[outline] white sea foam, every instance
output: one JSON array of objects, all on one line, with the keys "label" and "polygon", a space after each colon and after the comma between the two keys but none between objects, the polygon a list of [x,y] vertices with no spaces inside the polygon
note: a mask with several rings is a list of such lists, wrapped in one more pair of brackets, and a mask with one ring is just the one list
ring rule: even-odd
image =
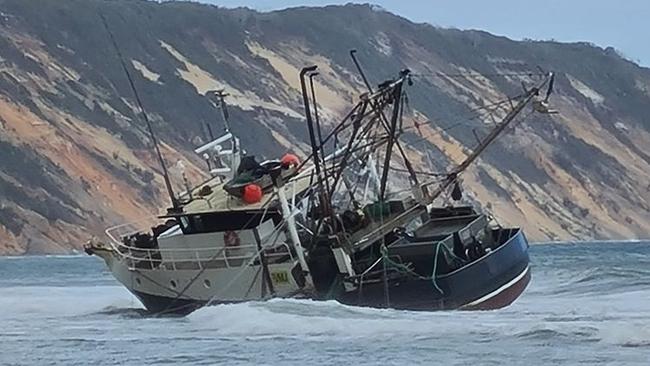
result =
[{"label": "white sea foam", "polygon": [[[202,330],[209,330],[220,336],[266,337],[270,336],[297,337],[307,337],[334,336],[340,338],[374,337],[401,336],[436,337],[442,332],[448,335],[466,333],[472,329],[478,330],[486,325],[499,327],[504,323],[497,314],[505,311],[479,312],[465,312],[455,311],[431,313],[352,307],[332,301],[323,302],[299,300],[274,300],[266,302],[221,305],[200,309],[188,317],[193,326]],[[459,321],[463,326],[459,327]]]},{"label": "white sea foam", "polygon": [[647,320],[639,321],[626,321],[621,321],[609,323],[606,327],[601,327],[599,330],[599,335],[603,342],[628,347],[642,347],[650,349],[650,324]]},{"label": "white sea foam", "polygon": [[141,307],[140,303],[125,289],[120,286],[102,286],[92,287],[88,286],[74,287],[29,286],[31,287],[0,287],[0,319],[9,319],[43,317],[83,315],[99,311],[107,307]]}]

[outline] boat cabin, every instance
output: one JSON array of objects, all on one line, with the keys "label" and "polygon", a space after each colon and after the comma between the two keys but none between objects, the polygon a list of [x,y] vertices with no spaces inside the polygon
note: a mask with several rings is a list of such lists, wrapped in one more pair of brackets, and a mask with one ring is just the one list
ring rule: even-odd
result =
[{"label": "boat cabin", "polygon": [[160,234],[157,239],[158,245],[163,261],[211,261],[232,259],[227,263],[221,263],[225,266],[239,266],[243,259],[256,255],[262,246],[267,247],[273,242],[279,244],[287,242],[284,232],[275,230],[277,224],[281,219],[279,212],[241,211],[234,212],[208,212],[193,214],[183,214],[175,216],[179,224]]}]

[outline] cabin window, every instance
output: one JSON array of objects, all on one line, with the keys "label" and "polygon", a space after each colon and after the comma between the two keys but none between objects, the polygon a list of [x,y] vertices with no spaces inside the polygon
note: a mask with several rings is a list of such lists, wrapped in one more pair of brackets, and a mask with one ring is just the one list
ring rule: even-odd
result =
[{"label": "cabin window", "polygon": [[188,233],[190,231],[189,228],[189,220],[187,216],[181,216],[180,218],[180,222],[181,228],[184,233]]},{"label": "cabin window", "polygon": [[281,215],[277,212],[268,212],[265,214],[258,212],[232,212],[206,213],[180,216],[180,225],[184,234],[191,234],[232,231],[247,230],[257,227],[262,219],[266,221],[270,219],[281,221]]},{"label": "cabin window", "polygon": [[192,230],[199,233],[210,232],[206,226],[204,221],[201,215],[194,215],[189,217],[191,217],[191,222]]}]

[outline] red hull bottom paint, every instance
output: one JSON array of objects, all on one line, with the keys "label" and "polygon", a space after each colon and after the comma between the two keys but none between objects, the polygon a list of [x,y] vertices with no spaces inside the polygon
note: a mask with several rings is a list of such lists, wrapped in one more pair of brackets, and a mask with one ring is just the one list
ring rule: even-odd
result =
[{"label": "red hull bottom paint", "polygon": [[462,310],[493,310],[505,307],[512,303],[523,293],[530,281],[531,275],[529,267],[526,267],[522,273],[515,277],[516,280],[506,285],[507,287],[498,289],[495,293],[486,296],[485,300],[479,299],[461,307]]}]

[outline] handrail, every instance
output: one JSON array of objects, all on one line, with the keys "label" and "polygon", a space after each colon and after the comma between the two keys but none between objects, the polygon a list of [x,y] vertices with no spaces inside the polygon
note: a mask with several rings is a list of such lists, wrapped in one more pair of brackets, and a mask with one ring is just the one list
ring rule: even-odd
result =
[{"label": "handrail", "polygon": [[[169,263],[173,266],[179,263],[196,263],[216,261],[224,261],[229,268],[228,261],[244,260],[254,257],[257,251],[257,247],[252,248],[256,250],[243,255],[228,255],[227,252],[228,247],[220,247],[221,251],[217,254],[223,252],[225,256],[214,256],[202,258],[198,257],[189,257],[181,259],[173,259],[156,258],[151,255],[156,253],[156,249],[143,249],[132,247],[124,247],[128,250],[124,251],[116,250],[115,252],[123,259],[133,261],[147,261],[160,264],[165,263]],[[286,252],[279,252],[275,253],[271,252],[265,254],[267,258],[280,258],[288,255],[291,260],[294,259],[288,244],[283,243],[279,246],[286,247]],[[274,248],[262,248],[263,252]],[[141,257],[133,253],[142,253]]]},{"label": "handrail", "polygon": [[[112,242],[110,243],[114,250],[118,250],[118,247],[128,249],[144,251],[151,250],[159,253],[176,252],[184,252],[207,251],[212,251],[220,249],[226,246],[225,245],[212,247],[194,248],[158,248],[154,249],[150,248],[141,248],[124,244],[122,241],[116,239],[112,236],[110,236]],[[240,245],[226,248],[233,249],[237,249],[253,247],[257,251],[257,243],[246,245]],[[280,234],[276,227],[273,231],[264,238],[266,241],[276,234]],[[270,249],[274,247],[269,247]]]},{"label": "handrail", "polygon": [[[113,232],[124,227],[131,225],[135,228],[137,224],[146,223],[144,222],[149,222],[153,223],[159,220],[156,216],[151,216],[140,220],[124,223],[109,227],[104,231],[107,236],[113,241],[120,242],[113,234]],[[128,232],[122,235],[120,235],[121,237],[138,232],[140,229],[135,229]]]},{"label": "handrail", "polygon": [[[241,260],[251,258],[253,253],[258,251],[257,243],[230,247],[224,245],[220,246],[203,248],[141,248],[124,244],[123,242],[117,240],[111,235],[108,236],[112,239],[109,243],[112,248],[122,258],[133,261],[138,261],[147,260],[153,263],[170,263],[173,265],[177,263],[185,263],[189,262],[198,263],[206,261],[221,260],[223,259],[227,265],[229,260]],[[283,257],[287,255],[293,260],[293,255],[291,252],[291,247],[284,241],[276,245],[280,225],[264,239],[268,242],[272,240],[272,245],[263,245],[262,250],[267,251],[281,247],[285,247],[286,251],[275,253],[270,252],[266,254],[268,258]],[[224,252],[224,256],[216,258],[201,258],[200,254],[203,252],[216,252],[214,251]],[[228,252],[234,250],[245,250],[248,249],[253,249],[243,255],[228,255]],[[194,254],[193,258],[174,259],[174,254]],[[172,259],[166,259],[162,258],[162,254],[171,254]],[[124,227],[133,223],[127,223],[111,228]],[[142,253],[142,256],[133,255],[132,252]],[[160,260],[152,256],[157,254],[161,256]]]}]

